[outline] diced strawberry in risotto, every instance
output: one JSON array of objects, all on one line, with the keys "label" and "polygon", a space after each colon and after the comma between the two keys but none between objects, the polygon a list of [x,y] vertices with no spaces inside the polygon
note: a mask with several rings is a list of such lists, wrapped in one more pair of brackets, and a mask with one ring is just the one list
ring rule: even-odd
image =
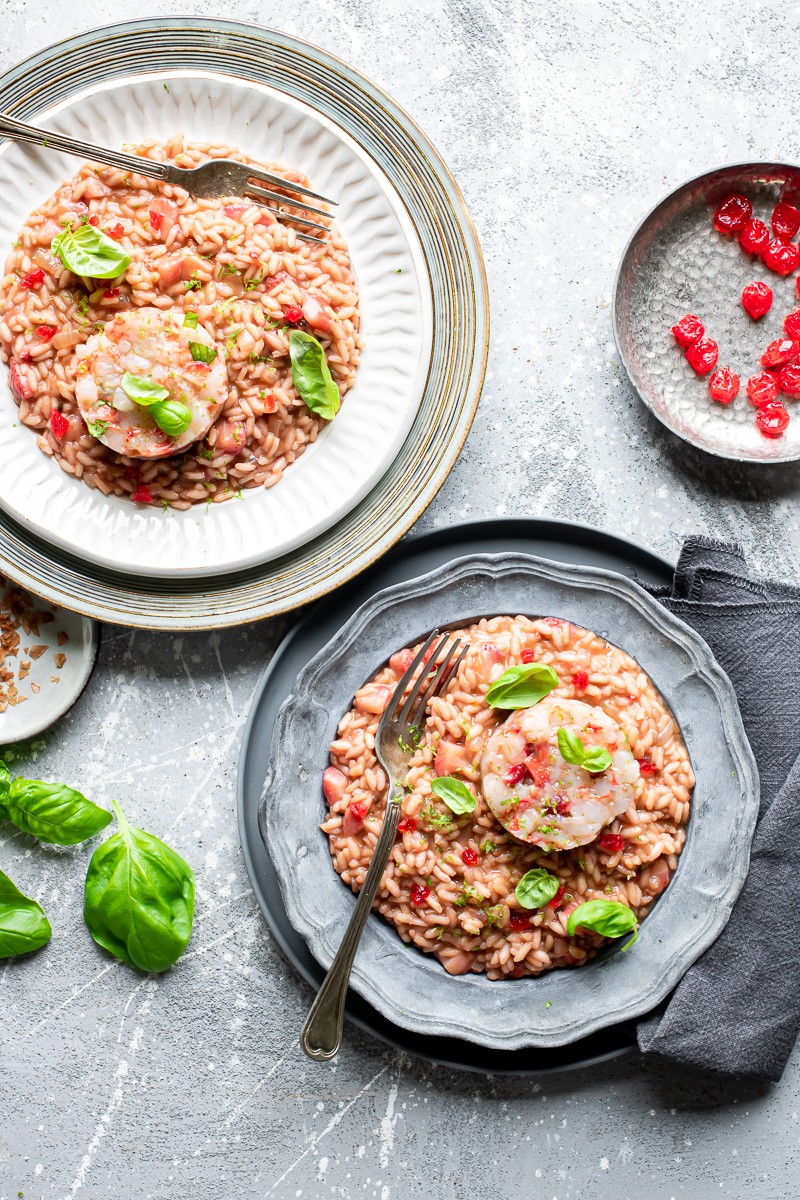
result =
[{"label": "diced strawberry in risotto", "polygon": [[414,657],[414,652],[409,648],[405,648],[392,655],[389,661],[390,668],[394,671],[398,678],[401,678],[412,662]]},{"label": "diced strawberry in risotto", "polygon": [[464,745],[455,743],[445,739],[440,739],[436,752],[434,766],[437,776],[450,776],[459,774],[470,768],[472,757]]},{"label": "diced strawberry in risotto", "polygon": [[33,391],[28,381],[27,377],[15,359],[11,359],[9,364],[10,386],[13,395],[18,401],[22,401],[31,399],[33,395]]},{"label": "diced strawberry in risotto", "polygon": [[153,201],[149,210],[151,229],[158,233],[162,241],[166,241],[172,229],[179,221],[180,210],[174,202],[163,196],[158,196]]},{"label": "diced strawberry in risotto", "polygon": [[345,836],[353,836],[363,831],[365,818],[368,812],[368,806],[361,802],[354,802],[349,805],[344,814],[342,824],[342,829]]},{"label": "diced strawberry in risotto", "polygon": [[309,326],[318,331],[326,333],[331,333],[331,322],[329,313],[316,297],[310,295],[304,302],[302,311],[305,319]]},{"label": "diced strawberry in risotto", "polygon": [[375,714],[382,714],[388,703],[393,691],[387,685],[370,684],[355,694],[354,705],[360,712]]},{"label": "diced strawberry in risotto", "polygon": [[329,806],[332,806],[341,800],[345,792],[347,784],[347,779],[343,773],[336,768],[332,767],[327,767],[323,773],[322,782],[322,788],[325,799]]}]

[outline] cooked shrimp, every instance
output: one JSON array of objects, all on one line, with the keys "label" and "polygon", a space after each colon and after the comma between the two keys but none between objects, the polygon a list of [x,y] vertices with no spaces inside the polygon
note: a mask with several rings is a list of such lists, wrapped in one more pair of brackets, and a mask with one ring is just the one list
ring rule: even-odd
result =
[{"label": "cooked shrimp", "polygon": [[[211,335],[201,326],[184,326],[184,313],[177,309],[164,311],[145,306],[119,313],[76,350],[77,372],[75,395],[81,413],[92,435],[118,453],[135,458],[159,458],[175,454],[206,435],[223,408],[228,392],[226,364]],[[184,432],[172,437],[161,430],[149,408],[136,404],[122,388],[122,379],[126,372],[168,390],[170,400],[182,402],[191,412],[191,422]],[[190,343],[199,344],[215,354],[211,362],[195,361]]]},{"label": "cooked shrimp", "polygon": [[[603,710],[580,701],[547,698],[531,708],[515,711],[489,739],[481,761],[482,789],[487,802],[503,826],[518,839],[561,851],[594,841],[603,828],[632,805],[639,785],[639,767],[620,728]],[[557,732],[561,727],[577,735],[584,746],[600,746],[610,753],[612,762],[608,770],[596,774],[564,760],[559,749]]]}]

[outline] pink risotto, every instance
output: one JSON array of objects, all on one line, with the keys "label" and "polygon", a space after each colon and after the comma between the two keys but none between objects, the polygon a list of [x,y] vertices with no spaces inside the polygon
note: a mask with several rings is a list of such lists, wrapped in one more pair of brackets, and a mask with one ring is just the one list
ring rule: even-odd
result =
[{"label": "pink risotto", "polygon": [[[288,218],[285,224],[253,202],[236,197],[197,201],[182,189],[108,167],[87,164],[28,217],[7,260],[0,288],[0,350],[9,367],[9,384],[23,423],[35,433],[40,448],[68,474],[107,494],[179,510],[241,496],[242,489],[272,486],[316,437],[326,422],[294,386],[289,354],[290,333],[304,334],[327,373],[327,405],[336,407],[354,381],[360,354],[358,294],[346,245],[335,227],[323,246],[301,240]],[[213,156],[252,161],[223,144],[187,144],[179,135],[164,144],[149,142],[133,149],[140,155],[190,168]],[[65,231],[101,240],[110,269],[94,279],[69,269],[56,241]],[[294,183],[307,183],[302,173],[272,163],[266,167]],[[115,276],[114,246],[124,268]]]},{"label": "pink risotto", "polygon": [[[558,967],[580,966],[625,925],[634,930],[669,881],[684,843],[695,776],[675,718],[647,675],[629,655],[593,632],[559,619],[498,616],[452,632],[471,644],[468,655],[429,706],[426,722],[417,732],[405,781],[399,834],[374,905],[406,941],[437,957],[449,973],[485,972],[492,979],[518,978]],[[334,868],[354,891],[360,890],[382,824],[387,782],[374,751],[377,722],[418,648],[403,649],[359,692],[339,725],[322,785],[330,812],[321,829],[328,835]],[[499,698],[507,679],[545,677],[547,695],[516,701]]]}]

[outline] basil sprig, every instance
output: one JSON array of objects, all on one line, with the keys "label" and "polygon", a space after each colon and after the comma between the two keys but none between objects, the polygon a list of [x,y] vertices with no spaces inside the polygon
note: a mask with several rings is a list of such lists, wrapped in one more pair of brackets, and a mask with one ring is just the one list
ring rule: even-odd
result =
[{"label": "basil sprig", "polygon": [[6,804],[10,783],[11,776],[8,768],[4,762],[0,759],[0,819],[5,819],[7,816],[7,809]]},{"label": "basil sprig", "polygon": [[214,361],[217,356],[217,350],[213,347],[201,342],[189,341],[189,347],[192,359],[197,362],[208,364]]},{"label": "basil sprig", "polygon": [[117,242],[92,225],[85,223],[74,229],[68,228],[54,238],[51,244],[51,252],[59,257],[66,268],[79,276],[94,279],[113,279],[122,274],[130,264],[131,258]]},{"label": "basil sprig", "polygon": [[432,792],[442,800],[456,815],[463,815],[474,811],[476,804],[476,798],[466,785],[461,781],[453,777],[437,777],[431,784]]},{"label": "basil sprig", "polygon": [[503,709],[516,709],[530,707],[536,704],[558,686],[559,680],[555,670],[548,665],[539,663],[512,665],[491,685],[486,694],[486,700],[489,705]]},{"label": "basil sprig", "polygon": [[177,437],[188,429],[192,421],[192,413],[189,407],[180,401],[169,399],[170,394],[168,389],[146,378],[138,376],[126,370],[121,381],[122,389],[128,397],[141,407],[148,408],[157,426],[170,437]]},{"label": "basil sprig", "polygon": [[60,783],[48,783],[16,777],[10,783],[3,802],[8,819],[20,830],[48,844],[73,845],[92,837],[109,824],[112,819],[112,813],[95,805],[78,791]]},{"label": "basil sprig", "polygon": [[0,959],[7,958],[37,950],[49,942],[52,934],[51,926],[40,905],[17,888],[7,875],[0,871]]},{"label": "basil sprig", "polygon": [[191,936],[194,907],[195,879],[191,867],[174,851],[158,838],[142,830],[129,826],[118,804],[111,801],[121,829],[94,851],[87,873],[84,902],[84,918],[93,939],[114,956],[143,971],[160,973],[170,968],[182,954]]},{"label": "basil sprig", "polygon": [[581,904],[570,913],[567,922],[567,934],[573,937],[578,927],[590,930],[608,938],[619,938],[633,931],[633,936],[622,948],[624,952],[638,939],[638,923],[634,913],[629,907],[619,902],[596,899]]},{"label": "basil sprig", "polygon": [[331,375],[322,345],[311,334],[298,330],[291,330],[289,337],[289,347],[293,382],[299,394],[310,410],[326,420],[331,420],[339,409],[341,400],[339,390]]},{"label": "basil sprig", "polygon": [[572,731],[562,727],[557,730],[557,739],[559,750],[564,760],[571,764],[580,766],[591,773],[600,773],[606,771],[612,764],[612,756],[606,748],[599,746],[585,746],[578,735]]},{"label": "basil sprig", "polygon": [[543,868],[538,868],[528,871],[519,881],[515,890],[515,895],[518,902],[523,908],[534,909],[542,907],[552,900],[561,886],[559,879]]}]

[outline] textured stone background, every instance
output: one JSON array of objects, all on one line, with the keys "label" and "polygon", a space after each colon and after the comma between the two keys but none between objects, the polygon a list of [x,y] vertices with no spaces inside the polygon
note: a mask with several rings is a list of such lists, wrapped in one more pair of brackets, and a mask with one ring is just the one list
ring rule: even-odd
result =
[{"label": "textured stone background", "polygon": [[[0,966],[0,1197],[201,1200],[309,1197],[392,1200],[528,1195],[550,1200],[748,1197],[771,1200],[796,1194],[800,1061],[796,1056],[781,1085],[770,1091],[705,1082],[631,1058],[547,1083],[473,1078],[405,1059],[351,1030],[336,1066],[314,1067],[302,1058],[295,1040],[311,996],[274,947],[255,906],[238,847],[234,805],[236,756],[250,696],[282,630],[275,624],[210,636],[156,636],[106,628],[97,672],[85,697],[61,725],[18,758],[18,767],[65,779],[99,799],[117,794],[131,818],[165,837],[198,868],[198,915],[190,951],[165,979],[141,978],[97,951],[82,925],[79,902],[88,847],[52,853],[0,828],[0,864],[46,905],[56,930],[51,947],[31,960]],[[295,0],[282,14],[251,0],[228,0],[226,16],[278,24],[346,58],[386,87],[432,135],[466,193],[484,248],[493,293],[493,347],[482,405],[462,459],[421,525],[432,528],[470,515],[541,514],[570,517],[626,534],[672,557],[687,530],[740,538],[761,568],[798,581],[797,468],[734,468],[703,456],[673,439],[649,418],[624,379],[611,342],[610,287],[619,254],[634,224],[667,189],[715,163],[797,155],[800,96],[796,88],[797,7],[759,2],[683,6],[656,0],[569,0],[564,4],[502,0]],[[175,3],[0,0],[4,30],[1,67],[59,37],[120,18],[174,13]],[[210,12],[207,4],[183,4],[183,11]]]}]

